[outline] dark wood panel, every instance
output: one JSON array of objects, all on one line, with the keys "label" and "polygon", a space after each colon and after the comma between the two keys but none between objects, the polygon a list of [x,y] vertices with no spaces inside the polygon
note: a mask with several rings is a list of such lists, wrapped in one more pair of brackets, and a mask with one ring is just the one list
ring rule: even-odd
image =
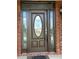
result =
[{"label": "dark wood panel", "polygon": [[[30,45],[30,51],[36,51],[40,52],[38,51],[44,52],[42,51],[47,51],[47,42],[45,37],[45,33],[46,19],[46,11],[44,10],[30,10],[30,18],[29,22],[31,19],[31,25],[30,23],[31,27],[30,25],[31,29],[31,37],[30,35],[31,38],[29,42],[31,42]],[[35,18],[38,14],[41,18],[42,25],[42,29],[40,30],[42,30],[40,36],[37,36],[35,33],[34,25],[35,19]]]}]

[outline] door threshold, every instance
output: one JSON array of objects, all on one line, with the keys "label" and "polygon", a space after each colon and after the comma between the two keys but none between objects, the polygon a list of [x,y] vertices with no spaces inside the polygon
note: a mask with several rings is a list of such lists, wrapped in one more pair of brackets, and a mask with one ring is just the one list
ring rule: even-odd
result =
[{"label": "door threshold", "polygon": [[32,52],[28,53],[22,53],[22,56],[38,56],[45,55],[43,56],[52,55],[56,55],[56,53],[54,52]]}]

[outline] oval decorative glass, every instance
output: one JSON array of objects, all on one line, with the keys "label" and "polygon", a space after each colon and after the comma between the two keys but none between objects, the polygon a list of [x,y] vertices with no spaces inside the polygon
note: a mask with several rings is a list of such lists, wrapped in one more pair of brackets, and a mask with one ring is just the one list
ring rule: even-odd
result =
[{"label": "oval decorative glass", "polygon": [[35,17],[34,28],[36,36],[38,36],[39,37],[42,31],[42,24],[41,17],[39,16],[37,16]]}]

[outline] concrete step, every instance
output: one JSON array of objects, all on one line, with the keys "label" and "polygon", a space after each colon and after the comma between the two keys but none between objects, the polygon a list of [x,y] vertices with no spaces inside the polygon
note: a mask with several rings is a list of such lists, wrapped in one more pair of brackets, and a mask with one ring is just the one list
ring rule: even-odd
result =
[{"label": "concrete step", "polygon": [[35,56],[37,57],[33,56],[18,56],[18,58],[16,59],[62,59],[62,56],[60,55],[50,55],[46,56]]}]

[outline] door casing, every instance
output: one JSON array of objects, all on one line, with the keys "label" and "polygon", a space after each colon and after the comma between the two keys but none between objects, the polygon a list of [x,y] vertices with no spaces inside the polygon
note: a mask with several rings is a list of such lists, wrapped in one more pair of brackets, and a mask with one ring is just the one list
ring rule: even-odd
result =
[{"label": "door casing", "polygon": [[[44,3],[39,4],[39,2],[35,2],[35,5],[34,2],[32,3],[29,2],[23,5],[26,6],[26,9],[25,10],[28,11],[29,15],[28,13],[28,16],[32,16],[31,15],[30,11],[35,11],[36,12],[40,10],[41,11],[45,11],[47,16],[48,16],[48,10],[53,10],[53,3],[49,4],[50,3]],[[28,40],[27,43],[27,51],[30,52],[31,52],[31,47],[29,45],[31,44],[29,42],[31,41],[28,39],[31,39],[31,27],[28,25],[31,25],[31,19],[32,18],[28,17],[26,18],[30,19],[30,22],[28,19],[27,22],[28,24],[27,25],[28,29],[27,30],[28,33],[26,33],[30,35],[27,35]],[[47,38],[47,43],[46,46],[47,44],[46,48],[47,47],[45,51],[49,51],[50,49],[50,28],[49,30],[50,25],[49,27],[49,21],[48,19],[47,22],[48,25],[46,25],[47,27],[47,34],[45,35],[46,37],[44,38]],[[39,8],[38,6],[40,6],[42,4],[43,6]],[[27,7],[28,5],[30,7]],[[24,9],[25,8],[22,9],[23,11]],[[46,18],[49,19],[49,17]],[[37,3],[38,3],[38,4],[37,5]],[[48,5],[48,6],[47,7],[47,5]],[[50,7],[49,8],[49,6],[50,6]],[[36,51],[35,50],[35,52],[36,52]],[[43,51],[42,50],[42,52],[43,52]]]}]

